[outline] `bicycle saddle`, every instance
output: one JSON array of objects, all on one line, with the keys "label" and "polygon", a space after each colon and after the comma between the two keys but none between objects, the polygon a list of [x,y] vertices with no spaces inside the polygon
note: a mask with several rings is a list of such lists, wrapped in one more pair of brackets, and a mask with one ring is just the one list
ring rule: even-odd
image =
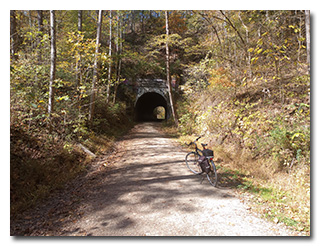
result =
[{"label": "bicycle saddle", "polygon": [[205,144],[201,143],[202,146],[204,147],[208,145],[209,144]]}]

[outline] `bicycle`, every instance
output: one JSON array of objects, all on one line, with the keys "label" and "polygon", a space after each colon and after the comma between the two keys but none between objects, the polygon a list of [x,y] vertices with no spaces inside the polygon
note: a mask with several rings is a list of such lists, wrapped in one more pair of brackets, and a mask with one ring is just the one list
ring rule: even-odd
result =
[{"label": "bicycle", "polygon": [[[216,188],[218,180],[216,167],[213,161],[213,156],[214,158],[213,151],[211,150],[206,148],[207,144],[205,144],[201,143],[203,150],[199,149],[196,142],[203,136],[199,136],[195,141],[191,142],[188,144],[186,143],[187,147],[193,144],[195,148],[195,151],[192,151],[187,154],[185,158],[186,164],[189,169],[195,174],[200,175],[204,173],[206,173],[207,178],[211,185],[215,186]],[[208,172],[204,172],[201,167],[200,164],[200,158],[201,156],[205,156],[208,161],[210,165],[210,169]]]}]

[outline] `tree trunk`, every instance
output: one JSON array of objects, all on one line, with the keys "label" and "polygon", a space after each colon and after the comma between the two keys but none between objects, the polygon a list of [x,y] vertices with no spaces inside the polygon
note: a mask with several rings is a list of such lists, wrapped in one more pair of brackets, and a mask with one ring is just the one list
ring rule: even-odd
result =
[{"label": "tree trunk", "polygon": [[306,10],[305,13],[306,33],[307,53],[307,61],[309,69],[310,71],[310,47],[311,43],[310,32],[310,10]]},{"label": "tree trunk", "polygon": [[244,46],[243,47],[244,51],[247,52],[247,47],[246,43],[243,38],[242,36],[236,27],[227,16],[221,9],[220,11],[225,18],[226,23],[227,23],[235,30],[239,37],[241,41]]},{"label": "tree trunk", "polygon": [[[28,13],[29,23],[30,31],[33,30],[33,23],[32,19],[31,10],[28,10],[27,13]],[[30,44],[31,50],[35,49],[36,44],[36,40],[35,42],[33,36],[34,35],[30,36]]]},{"label": "tree trunk", "polygon": [[110,93],[111,77],[111,70],[112,62],[111,58],[112,52],[112,12],[110,9],[109,19],[110,17],[109,24],[109,56],[109,61],[108,76],[107,93],[107,103],[109,103]]},{"label": "tree trunk", "polygon": [[82,10],[78,10],[78,31],[81,32],[82,32],[82,17],[83,13],[82,15]]},{"label": "tree trunk", "polygon": [[135,10],[131,10],[131,20],[130,25],[132,34],[134,31],[135,33]]},{"label": "tree trunk", "polygon": [[[297,67],[300,62],[301,47],[302,33],[302,20],[303,20],[302,16],[299,16],[299,36],[298,41],[297,60],[298,61],[297,65]],[[298,15],[298,11],[296,9],[295,11],[295,15]]]},{"label": "tree trunk", "polygon": [[99,10],[99,14],[97,26],[97,31],[96,44],[95,55],[93,72],[92,89],[91,91],[90,104],[89,118],[88,119],[90,124],[92,124],[92,122],[94,114],[95,99],[96,89],[96,83],[98,79],[98,57],[100,50],[100,39],[101,35],[102,15],[102,10]]},{"label": "tree trunk", "polygon": [[56,27],[55,12],[54,10],[50,10],[50,25],[51,45],[51,58],[50,73],[49,90],[49,94],[48,111],[49,119],[51,119],[51,115],[54,109],[54,89],[53,85],[55,80],[56,68]]},{"label": "tree trunk", "polygon": [[[77,51],[78,55],[76,62],[76,86],[78,87],[81,83],[82,78],[81,75],[81,55],[79,50],[78,52]],[[79,10],[78,13],[78,34],[79,36],[82,31],[82,10]]]},{"label": "tree trunk", "polygon": [[42,56],[41,41],[43,33],[43,15],[42,10],[38,10],[37,12],[38,26],[37,44],[38,52],[38,64],[41,64],[42,62]]},{"label": "tree trunk", "polygon": [[[247,62],[249,77],[250,81],[252,79],[252,75],[251,62],[251,52],[248,51],[248,49],[246,49],[247,57]],[[246,42],[245,46],[248,47],[249,43],[249,32],[248,28],[243,21],[241,17],[241,12],[240,10],[238,15],[241,22],[246,31]]]},{"label": "tree trunk", "polygon": [[113,104],[115,104],[116,100],[117,90],[120,83],[121,71],[121,65],[122,61],[121,61],[122,43],[122,27],[121,23],[122,19],[121,16],[120,11],[118,11],[117,18],[117,40],[116,47],[118,59],[117,66],[117,78],[115,86],[114,93]]},{"label": "tree trunk", "polygon": [[17,60],[18,56],[17,54],[18,48],[18,41],[19,37],[17,32],[17,28],[16,15],[15,10],[10,10],[10,36],[11,42],[10,49],[11,57],[13,61]]},{"label": "tree trunk", "polygon": [[172,114],[176,126],[178,126],[178,122],[175,111],[172,94],[172,89],[170,77],[170,64],[169,57],[170,59],[169,52],[169,24],[168,15],[168,11],[165,11],[166,29],[166,66],[167,80],[167,84],[169,92],[169,97]]}]

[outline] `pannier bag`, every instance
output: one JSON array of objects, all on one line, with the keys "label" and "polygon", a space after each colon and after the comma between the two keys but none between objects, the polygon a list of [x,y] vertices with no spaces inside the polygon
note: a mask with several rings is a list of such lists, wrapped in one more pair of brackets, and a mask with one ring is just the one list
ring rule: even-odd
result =
[{"label": "pannier bag", "polygon": [[213,158],[214,154],[213,151],[209,149],[205,149],[202,151],[204,156],[212,156]]},{"label": "pannier bag", "polygon": [[203,172],[208,173],[210,172],[210,165],[208,159],[204,156],[200,156],[198,161],[201,168]]}]

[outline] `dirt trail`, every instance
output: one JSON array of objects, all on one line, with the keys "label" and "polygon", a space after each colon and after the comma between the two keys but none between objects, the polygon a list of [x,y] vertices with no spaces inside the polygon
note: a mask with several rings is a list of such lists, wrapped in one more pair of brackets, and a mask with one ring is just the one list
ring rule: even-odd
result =
[{"label": "dirt trail", "polygon": [[21,220],[14,226],[20,228],[20,233],[30,235],[52,235],[75,236],[87,235],[94,236],[274,236],[278,235],[289,236],[294,234],[279,224],[268,222],[253,215],[247,208],[235,195],[232,190],[225,188],[213,188],[205,178],[201,184],[202,177],[192,174],[187,168],[184,162],[186,152],[171,139],[161,133],[157,123],[145,123],[137,125],[123,140],[118,142],[117,148],[111,156],[99,158],[92,171],[72,185],[45,206],[28,215],[29,222]]}]

